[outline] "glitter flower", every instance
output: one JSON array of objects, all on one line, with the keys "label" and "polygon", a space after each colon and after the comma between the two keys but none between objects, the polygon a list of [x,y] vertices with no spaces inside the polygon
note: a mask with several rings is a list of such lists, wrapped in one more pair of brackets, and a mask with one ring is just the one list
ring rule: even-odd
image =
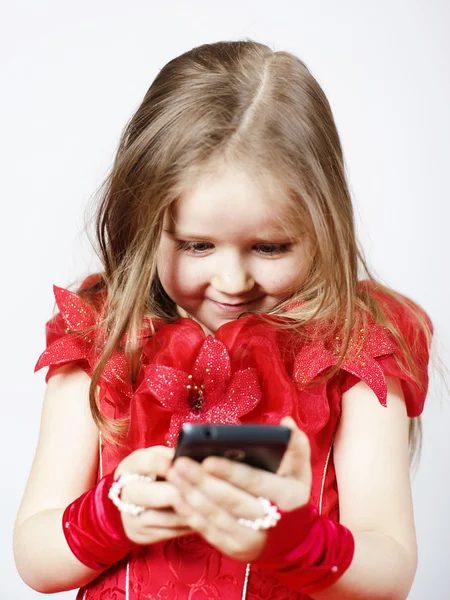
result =
[{"label": "glitter flower", "polygon": [[[92,374],[105,342],[104,336],[99,333],[98,324],[101,316],[94,306],[87,302],[79,295],[66,289],[54,286],[54,294],[59,313],[47,324],[47,337],[48,345],[45,351],[41,354],[35,367],[36,371],[46,366],[55,365],[60,366],[73,361],[81,363],[88,374]],[[102,375],[101,379],[113,384],[128,397],[132,395],[132,387],[127,375],[127,369],[125,357],[123,351],[116,350],[106,365]]]},{"label": "glitter flower", "polygon": [[182,424],[186,422],[201,423],[240,423],[240,417],[251,411],[261,399],[261,392],[255,368],[248,368],[232,373],[229,355],[224,344],[209,335],[202,345],[191,369],[187,371],[159,364],[151,364],[146,367],[146,376],[140,389],[152,393],[164,407],[172,412],[169,430],[165,440],[173,446],[175,442]]},{"label": "glitter flower", "polygon": [[[386,406],[387,394],[387,386],[385,374],[381,365],[376,359],[393,354],[398,348],[386,329],[380,325],[372,324],[366,329],[360,329],[357,335],[351,338],[346,354],[340,368],[356,376],[363,381],[373,390],[383,406]],[[332,346],[328,348],[323,340],[318,340],[310,344],[306,344],[297,355],[294,363],[293,378],[300,387],[304,387],[314,379],[321,372],[337,364],[341,346],[341,341],[340,337],[335,337]]]}]

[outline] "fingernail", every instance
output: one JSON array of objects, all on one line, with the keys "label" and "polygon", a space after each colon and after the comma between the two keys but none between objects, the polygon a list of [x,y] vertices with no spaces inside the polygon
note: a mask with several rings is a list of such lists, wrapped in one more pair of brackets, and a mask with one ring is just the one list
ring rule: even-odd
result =
[{"label": "fingernail", "polygon": [[182,474],[183,476],[192,473],[196,472],[198,465],[197,463],[185,457],[180,457],[175,461],[174,466],[178,473]]},{"label": "fingernail", "polygon": [[217,457],[208,457],[203,461],[202,466],[207,472],[211,473],[217,471],[219,471],[221,466],[222,462],[221,460],[216,458]]},{"label": "fingernail", "polygon": [[296,427],[296,424],[293,418],[288,416],[282,419],[281,422],[283,425],[291,429]]}]

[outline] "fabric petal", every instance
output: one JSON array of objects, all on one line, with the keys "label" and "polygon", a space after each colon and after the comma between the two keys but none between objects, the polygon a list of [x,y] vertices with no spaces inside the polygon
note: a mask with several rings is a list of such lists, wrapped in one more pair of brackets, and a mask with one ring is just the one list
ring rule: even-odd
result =
[{"label": "fabric petal", "polygon": [[46,366],[57,365],[61,365],[65,363],[76,361],[87,361],[88,359],[89,351],[87,342],[81,337],[68,334],[52,343],[40,356],[35,366],[35,372]]},{"label": "fabric petal", "polygon": [[[66,363],[80,361],[85,363],[84,368],[91,376],[94,365],[94,340],[97,332],[92,331],[76,333],[78,331],[95,326],[96,320],[95,311],[77,293],[53,285],[55,299],[60,312],[46,324],[46,334],[47,348],[40,356],[35,367],[35,371],[47,366],[61,366]],[[46,381],[55,370],[51,368],[47,374]]]},{"label": "fabric petal", "polygon": [[250,412],[261,400],[261,390],[258,379],[256,370],[250,367],[245,370],[238,371],[233,375],[228,388],[225,404],[235,407],[236,418],[240,417]]},{"label": "fabric petal", "polygon": [[387,388],[386,377],[391,376],[399,379],[401,384],[408,416],[412,418],[417,417],[422,413],[426,397],[428,382],[428,374],[426,365],[422,371],[420,379],[416,382],[399,364],[394,354],[384,357],[380,357],[375,361],[382,372],[386,387],[386,393],[383,395],[371,385],[371,381],[364,377],[364,374],[357,370],[354,372],[348,369],[342,381],[341,388],[342,394],[362,380],[374,390],[380,402],[383,406],[387,406]]},{"label": "fabric petal", "polygon": [[[88,375],[92,376],[97,361],[101,353],[104,341],[95,328],[98,312],[104,304],[104,290],[100,291],[92,300],[96,308],[77,294],[54,285],[54,293],[59,312],[46,324],[46,334],[47,348],[40,356],[35,367],[35,371],[47,366],[49,370],[46,377],[47,382],[57,368],[68,363],[78,362]],[[124,352],[119,349],[112,354],[101,375],[100,380],[116,386],[118,392],[129,398],[133,395],[133,390],[129,375],[128,366]],[[82,285],[81,289],[85,288],[89,282],[93,283],[99,277],[95,276],[87,279]]]},{"label": "fabric petal", "polygon": [[129,398],[133,395],[133,387],[130,380],[130,375],[125,355],[123,351],[115,351],[107,363],[101,375],[101,379],[117,387],[118,391],[119,391]]},{"label": "fabric petal", "polygon": [[360,380],[365,382],[374,392],[382,405],[387,407],[387,391],[388,393],[386,378],[384,371],[378,362],[369,357],[367,358],[362,358],[359,360],[347,360],[341,365],[341,369],[353,374],[357,376]]},{"label": "fabric petal", "polygon": [[211,336],[208,336],[201,348],[192,370],[193,378],[199,383],[205,385],[206,393],[210,396],[214,395],[214,401],[211,397],[213,404],[224,391],[229,380],[231,371],[230,360],[226,347],[222,343]]},{"label": "fabric petal", "polygon": [[61,314],[69,329],[73,331],[82,330],[96,325],[96,315],[92,307],[88,304],[77,294],[66,289],[57,286],[53,286],[56,303]]},{"label": "fabric petal", "polygon": [[[361,285],[366,285],[402,335],[407,346],[412,353],[418,370],[414,374],[404,366],[407,362],[402,349],[397,344],[392,335],[383,326],[371,323],[365,346],[365,352],[352,363],[343,365],[349,374],[342,380],[342,393],[346,391],[360,380],[365,381],[375,392],[382,405],[386,406],[387,396],[386,376],[399,378],[402,387],[408,416],[413,417],[419,416],[423,409],[428,387],[429,340],[424,328],[424,324],[431,336],[433,329],[432,324],[428,316],[421,308],[408,298],[399,295],[395,298],[370,283],[361,281]],[[358,360],[366,365],[356,365]],[[384,381],[383,386],[380,371]]]},{"label": "fabric petal", "polygon": [[[379,357],[388,355],[396,352],[398,348],[391,335],[384,326],[372,323],[369,329],[364,349],[365,354],[374,357]],[[364,334],[364,331],[360,332]]]},{"label": "fabric petal", "polygon": [[295,358],[293,370],[293,378],[295,382],[301,386],[305,386],[320,373],[330,367],[334,366],[337,362],[337,358],[330,353],[325,347],[324,343],[321,340],[316,342],[305,345]]},{"label": "fabric petal", "polygon": [[155,395],[164,407],[174,412],[179,412],[186,413],[189,407],[187,402],[188,396],[188,391],[186,386],[189,384],[188,374],[180,370],[160,365],[149,365],[146,370],[146,377],[145,381],[140,387],[140,392],[144,392],[146,388]]}]

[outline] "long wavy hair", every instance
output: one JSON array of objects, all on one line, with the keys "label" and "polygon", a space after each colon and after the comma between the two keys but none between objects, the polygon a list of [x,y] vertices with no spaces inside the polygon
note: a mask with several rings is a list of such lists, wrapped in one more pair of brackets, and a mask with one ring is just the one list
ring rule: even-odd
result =
[{"label": "long wavy hair", "polygon": [[[144,317],[174,320],[179,316],[177,308],[161,287],[155,264],[164,217],[190,183],[219,160],[238,165],[261,183],[268,178],[278,183],[302,228],[301,235],[307,235],[313,249],[309,275],[299,290],[272,312],[287,315],[297,325],[324,319],[342,335],[341,362],[347,349],[353,326],[370,318],[386,326],[398,342],[403,354],[402,368],[418,380],[418,364],[393,320],[367,286],[357,285],[362,274],[383,293],[397,298],[417,319],[419,333],[430,337],[429,327],[423,312],[414,304],[377,283],[371,274],[356,241],[352,203],[346,179],[344,159],[338,132],[329,103],[321,87],[301,60],[289,52],[275,52],[265,45],[251,41],[228,41],[199,46],[170,61],[157,75],[136,112],[125,127],[112,168],[102,187],[96,225],[97,246],[104,270],[100,281],[81,292],[88,297],[102,288],[106,293],[107,309],[101,325],[107,333],[107,341],[92,377],[90,397],[91,409],[96,423],[108,435],[118,431],[120,426],[101,415],[96,400],[96,389],[102,372],[111,354],[127,333],[126,353],[132,379],[137,375],[140,358],[139,330]],[[418,449],[420,422],[415,418],[410,429],[412,447]]]}]

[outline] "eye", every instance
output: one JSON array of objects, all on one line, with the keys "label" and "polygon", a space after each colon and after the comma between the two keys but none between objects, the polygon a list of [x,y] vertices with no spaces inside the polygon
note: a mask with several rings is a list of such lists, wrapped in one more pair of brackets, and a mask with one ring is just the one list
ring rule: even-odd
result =
[{"label": "eye", "polygon": [[260,254],[270,256],[278,255],[284,253],[291,251],[292,247],[292,243],[286,243],[282,244],[259,244],[252,247]]},{"label": "eye", "polygon": [[195,254],[200,254],[205,253],[213,248],[213,244],[208,242],[198,241],[199,242],[191,241],[187,241],[179,240],[176,245],[176,251],[189,252]]}]

